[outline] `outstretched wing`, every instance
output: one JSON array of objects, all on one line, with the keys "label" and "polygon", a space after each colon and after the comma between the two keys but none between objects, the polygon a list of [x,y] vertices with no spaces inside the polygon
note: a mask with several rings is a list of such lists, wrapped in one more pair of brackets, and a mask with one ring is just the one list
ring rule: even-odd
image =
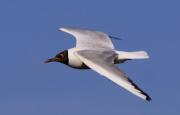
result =
[{"label": "outstretched wing", "polygon": [[110,52],[106,51],[107,52],[88,50],[83,50],[75,52],[75,56],[76,54],[81,60],[82,61],[89,67],[93,70],[104,76],[110,80],[111,80],[118,85],[122,87],[139,97],[146,100],[150,101],[152,99],[149,96],[134,83],[133,82],[132,80],[127,77],[125,73],[124,73],[113,64],[112,62],[114,59],[116,55],[116,54],[111,51]]},{"label": "outstretched wing", "polygon": [[110,49],[114,49],[114,47],[111,40],[108,35],[102,32],[95,31],[91,30],[84,29],[70,28],[60,28],[60,30],[70,34],[74,36],[76,39],[76,47],[81,48],[85,48],[92,49],[96,48],[97,50],[97,48]]}]

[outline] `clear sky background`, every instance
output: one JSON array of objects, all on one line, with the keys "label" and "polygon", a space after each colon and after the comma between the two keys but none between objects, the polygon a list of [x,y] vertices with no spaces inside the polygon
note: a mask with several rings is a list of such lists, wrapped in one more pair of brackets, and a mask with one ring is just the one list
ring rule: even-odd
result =
[{"label": "clear sky background", "polygon": [[[180,114],[180,65],[179,61],[180,57],[180,0],[1,0],[0,3],[0,115],[93,115],[100,115],[98,114],[108,115],[112,114],[119,115],[176,115]],[[146,50],[152,57],[148,60],[136,60],[127,62],[118,66],[126,72],[130,78],[152,97],[152,102],[147,102],[135,96],[91,70],[84,71],[73,69],[59,63],[43,64],[44,60],[53,56],[63,50],[74,47],[75,41],[72,36],[58,31],[58,28],[67,26],[76,27],[88,28],[106,32],[111,35],[117,36],[123,38],[123,40],[113,40],[117,49],[127,51]]]}]

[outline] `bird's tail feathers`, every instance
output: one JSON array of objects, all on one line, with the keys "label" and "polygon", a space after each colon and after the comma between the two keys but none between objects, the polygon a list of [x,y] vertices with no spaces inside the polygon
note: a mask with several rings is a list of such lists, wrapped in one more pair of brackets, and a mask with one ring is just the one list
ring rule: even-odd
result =
[{"label": "bird's tail feathers", "polygon": [[120,51],[116,51],[117,55],[118,53],[118,57],[119,61],[121,58],[122,60],[127,59],[148,59],[149,57],[148,53],[145,51],[140,51],[130,52]]}]

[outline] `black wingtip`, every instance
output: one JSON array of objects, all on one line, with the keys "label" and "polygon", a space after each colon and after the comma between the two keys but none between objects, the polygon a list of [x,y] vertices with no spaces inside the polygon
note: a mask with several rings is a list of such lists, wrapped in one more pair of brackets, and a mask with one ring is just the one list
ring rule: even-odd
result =
[{"label": "black wingtip", "polygon": [[141,89],[129,78],[127,78],[129,82],[133,85],[135,89],[139,90],[141,94],[142,94],[146,97],[145,100],[149,102],[152,100],[150,96]]},{"label": "black wingtip", "polygon": [[151,97],[147,95],[146,99],[148,102],[152,101],[152,98]]},{"label": "black wingtip", "polygon": [[123,39],[118,37],[112,36],[109,35],[110,38],[118,40],[122,40]]}]

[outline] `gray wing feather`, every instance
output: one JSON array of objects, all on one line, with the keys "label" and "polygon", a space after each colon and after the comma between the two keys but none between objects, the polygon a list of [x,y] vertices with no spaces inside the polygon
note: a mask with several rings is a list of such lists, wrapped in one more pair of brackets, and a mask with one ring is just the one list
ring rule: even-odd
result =
[{"label": "gray wing feather", "polygon": [[97,50],[97,48],[110,49],[114,49],[114,47],[111,40],[108,35],[102,32],[95,31],[91,30],[75,28],[60,28],[60,30],[70,34],[74,36],[76,39],[76,47],[79,48],[85,48],[92,49],[96,48]]},{"label": "gray wing feather", "polygon": [[84,50],[80,50],[82,51],[77,51],[75,54],[88,66],[93,70],[97,72],[102,75],[111,80],[118,85],[124,88],[137,96],[138,96],[143,99],[150,101],[152,99],[149,96],[134,83],[133,82],[133,81],[128,78],[125,73],[124,73],[112,63],[116,55],[114,52],[110,51],[105,51],[107,52],[102,51]]}]

